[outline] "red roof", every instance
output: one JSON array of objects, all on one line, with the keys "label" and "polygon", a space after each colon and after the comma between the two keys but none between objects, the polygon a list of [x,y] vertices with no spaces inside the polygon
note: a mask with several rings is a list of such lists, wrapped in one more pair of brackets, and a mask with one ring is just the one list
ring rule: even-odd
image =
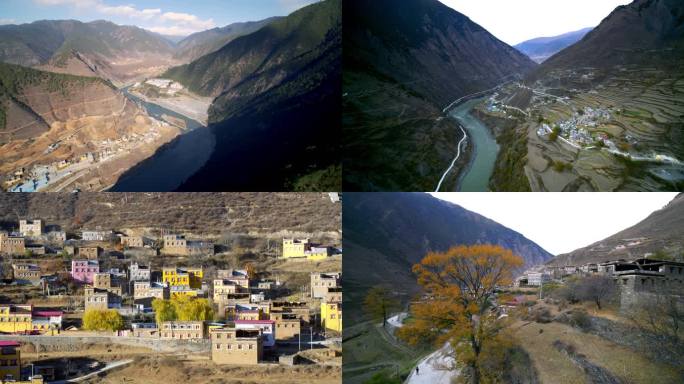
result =
[{"label": "red roof", "polygon": [[238,323],[249,324],[272,324],[276,322],[273,320],[236,320],[234,321],[237,325]]},{"label": "red roof", "polygon": [[19,347],[20,345],[20,343],[16,341],[8,340],[0,340],[0,347]]},{"label": "red roof", "polygon": [[38,311],[34,311],[33,314],[34,316],[51,317],[55,317],[62,316],[64,312],[60,311],[59,311],[39,310]]}]

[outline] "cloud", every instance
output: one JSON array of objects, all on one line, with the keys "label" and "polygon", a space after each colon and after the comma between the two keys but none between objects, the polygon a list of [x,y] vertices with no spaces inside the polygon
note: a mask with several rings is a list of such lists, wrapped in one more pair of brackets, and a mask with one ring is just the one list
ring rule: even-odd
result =
[{"label": "cloud", "polygon": [[186,35],[212,28],[216,26],[212,18],[204,20],[192,14],[175,12],[163,12],[160,8],[140,9],[136,8],[134,4],[114,6],[109,5],[102,0],[33,0],[38,4],[50,6],[72,6],[81,9],[85,9],[92,10],[104,15],[115,17],[122,17],[134,20],[156,21],[156,24],[145,28],[155,32],[173,35]]},{"label": "cloud", "polygon": [[16,20],[14,19],[0,18],[0,25],[15,24],[16,22]]}]

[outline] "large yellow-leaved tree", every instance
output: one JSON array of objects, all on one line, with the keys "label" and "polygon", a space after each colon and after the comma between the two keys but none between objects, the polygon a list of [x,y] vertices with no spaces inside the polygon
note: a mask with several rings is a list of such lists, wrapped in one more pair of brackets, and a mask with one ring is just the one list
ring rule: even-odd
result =
[{"label": "large yellow-leaved tree", "polygon": [[114,331],[123,329],[124,325],[123,317],[114,309],[102,310],[90,309],[85,311],[82,321],[83,323],[83,328],[87,330],[106,331]]},{"label": "large yellow-leaved tree", "polygon": [[155,319],[158,325],[166,321],[172,321],[176,320],[183,321],[199,321],[212,320],[214,316],[213,308],[207,299],[184,296],[176,296],[169,300],[155,299],[152,302],[152,306],[155,313]]},{"label": "large yellow-leaved tree", "polygon": [[398,332],[399,337],[409,343],[414,345],[430,341],[441,345],[449,341],[454,350],[456,359],[465,369],[466,375],[470,382],[477,384],[481,382],[483,356],[490,355],[495,351],[487,348],[497,343],[497,336],[502,329],[503,324],[492,310],[497,288],[512,284],[512,271],[524,264],[522,258],[513,254],[510,250],[494,245],[474,245],[470,246],[455,246],[445,252],[430,252],[413,269],[419,283],[425,291],[423,298],[411,306],[412,316],[415,320],[401,328]]}]

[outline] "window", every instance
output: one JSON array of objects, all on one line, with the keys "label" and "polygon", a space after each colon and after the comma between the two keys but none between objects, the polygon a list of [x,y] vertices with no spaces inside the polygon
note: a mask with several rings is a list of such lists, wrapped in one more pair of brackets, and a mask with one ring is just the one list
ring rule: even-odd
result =
[{"label": "window", "polygon": [[238,344],[238,349],[241,350],[242,348],[242,344]]},{"label": "window", "polygon": [[221,344],[216,344],[216,349],[219,350],[220,350]]}]

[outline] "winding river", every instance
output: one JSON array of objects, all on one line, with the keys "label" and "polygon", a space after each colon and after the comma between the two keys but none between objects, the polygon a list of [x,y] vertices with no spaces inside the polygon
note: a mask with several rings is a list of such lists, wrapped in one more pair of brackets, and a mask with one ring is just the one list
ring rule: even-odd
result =
[{"label": "winding river", "polygon": [[458,121],[466,130],[468,134],[468,140],[473,146],[472,156],[468,167],[462,175],[458,184],[458,191],[469,192],[477,192],[488,191],[489,180],[493,172],[499,149],[498,144],[488,128],[478,119],[469,113],[473,107],[483,100],[479,98],[466,101],[451,110],[449,115]]},{"label": "winding river", "polygon": [[160,120],[163,114],[184,120],[186,124],[186,128],[182,134],[157,150],[154,155],[138,164],[123,174],[116,183],[109,191],[141,192],[146,191],[173,191],[203,166],[209,158],[215,146],[215,137],[209,128],[194,120],[168,109],[155,104],[149,103],[129,93],[127,88],[121,89],[129,98],[143,106],[149,114]]}]

